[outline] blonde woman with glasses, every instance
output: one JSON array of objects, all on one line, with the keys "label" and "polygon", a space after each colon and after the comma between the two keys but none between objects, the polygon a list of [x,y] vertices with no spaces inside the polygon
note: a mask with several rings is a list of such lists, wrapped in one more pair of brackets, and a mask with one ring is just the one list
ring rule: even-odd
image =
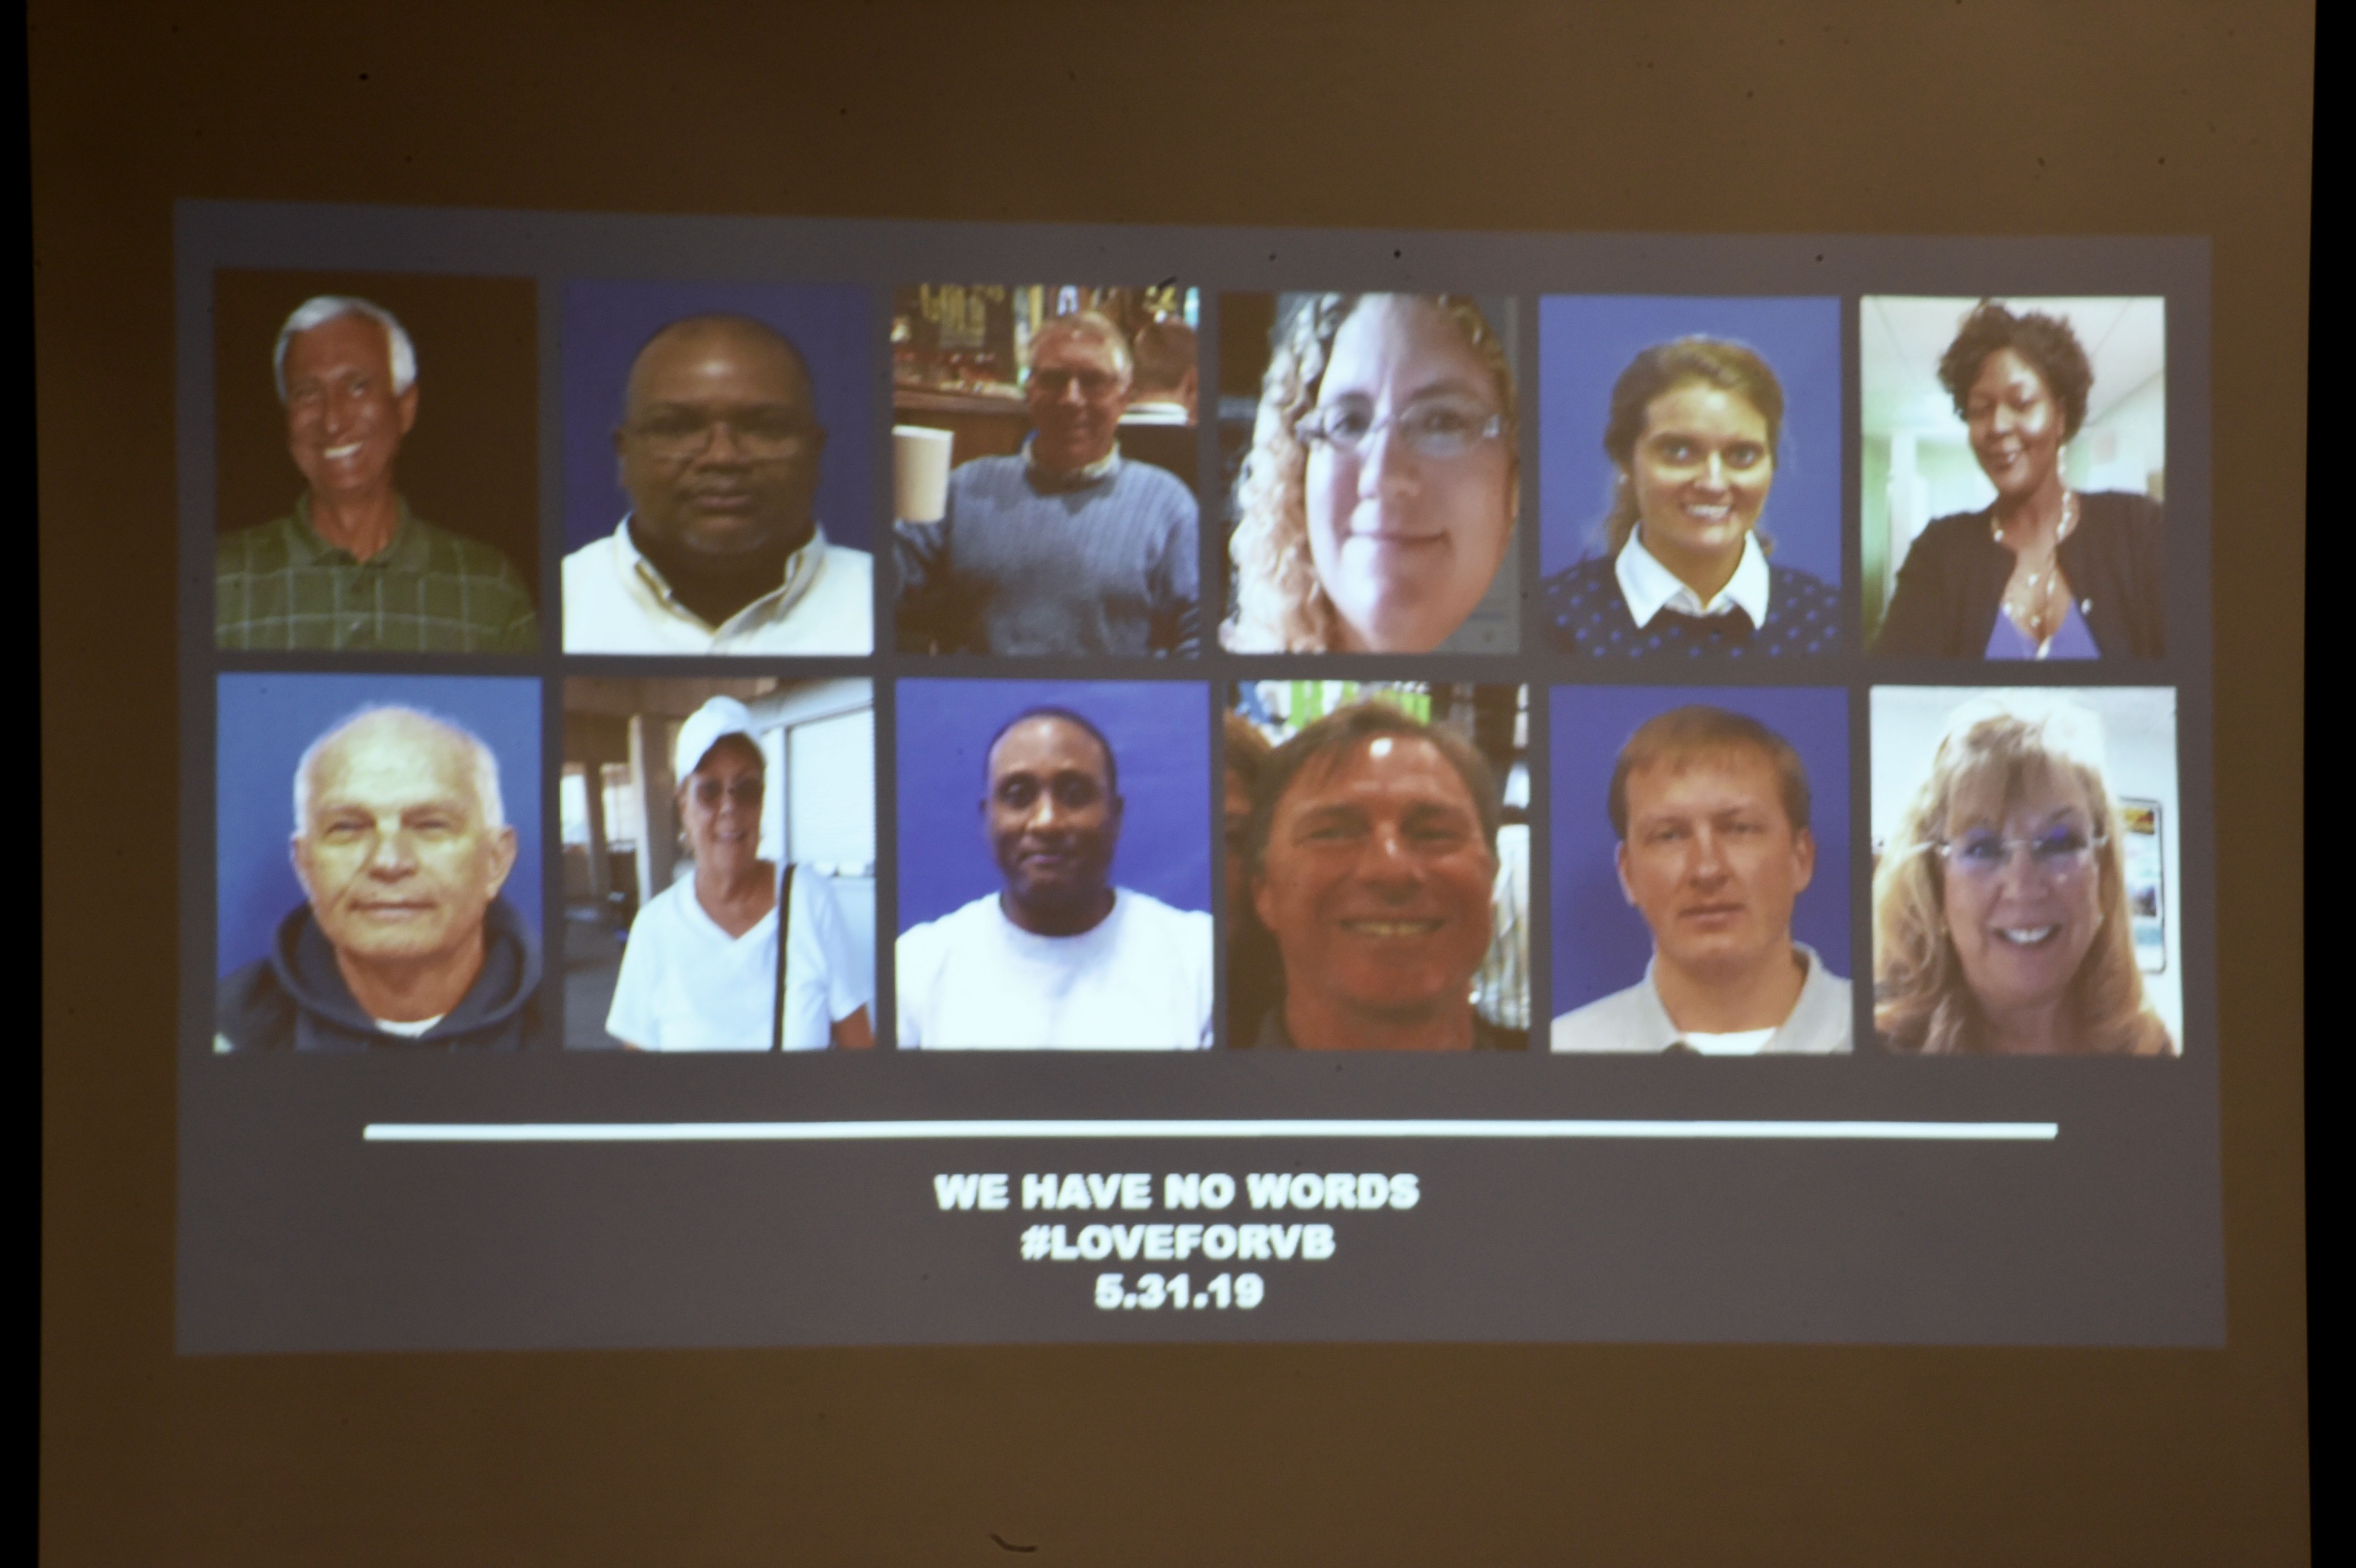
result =
[{"label": "blonde woman with glasses", "polygon": [[2173,1055],[2177,1047],[2145,997],[2130,927],[2120,828],[2105,779],[2101,722],[2080,704],[2027,690],[1975,697],[1951,717],[1929,773],[1879,861],[1874,884],[1876,1028],[1888,1049],[1912,1053]]}]

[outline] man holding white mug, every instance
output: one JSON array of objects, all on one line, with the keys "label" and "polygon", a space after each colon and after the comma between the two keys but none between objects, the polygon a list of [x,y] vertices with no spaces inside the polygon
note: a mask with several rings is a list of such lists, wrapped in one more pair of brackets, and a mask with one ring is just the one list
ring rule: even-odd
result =
[{"label": "man holding white mug", "polygon": [[1115,440],[1134,378],[1130,348],[1117,325],[1098,313],[1084,312],[1050,320],[1034,335],[1026,394],[1032,431],[1020,455],[977,458],[947,474],[945,485],[931,478],[948,458],[945,434],[894,430],[899,518],[894,530],[899,645],[903,651],[1006,655],[1191,656],[1198,650],[1198,508],[1194,496],[1177,477],[1147,463],[1124,461]]}]

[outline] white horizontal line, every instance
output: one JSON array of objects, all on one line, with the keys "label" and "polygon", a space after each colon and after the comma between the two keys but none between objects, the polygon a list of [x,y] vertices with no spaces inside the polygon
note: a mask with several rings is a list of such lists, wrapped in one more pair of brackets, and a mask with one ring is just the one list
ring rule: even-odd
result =
[{"label": "white horizontal line", "polygon": [[443,1143],[830,1142],[980,1139],[1384,1138],[1911,1140],[1921,1141],[2051,1141],[2059,1135],[2054,1122],[1581,1119],[1577,1120],[1255,1118],[1251,1119],[948,1120],[616,1123],[374,1123],[365,1125],[364,1139],[375,1142]]}]

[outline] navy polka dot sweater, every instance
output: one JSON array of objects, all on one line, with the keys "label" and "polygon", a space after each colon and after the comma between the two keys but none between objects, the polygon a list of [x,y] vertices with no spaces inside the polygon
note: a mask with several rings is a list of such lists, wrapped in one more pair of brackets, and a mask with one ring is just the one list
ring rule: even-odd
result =
[{"label": "navy polka dot sweater", "polygon": [[1844,647],[1837,590],[1803,571],[1770,564],[1769,610],[1765,625],[1754,628],[1741,611],[1703,619],[1664,609],[1647,627],[1638,628],[1621,592],[1611,557],[1580,562],[1542,582],[1542,613],[1549,640],[1558,651],[1592,657],[1762,658],[1805,657],[1840,653]]}]

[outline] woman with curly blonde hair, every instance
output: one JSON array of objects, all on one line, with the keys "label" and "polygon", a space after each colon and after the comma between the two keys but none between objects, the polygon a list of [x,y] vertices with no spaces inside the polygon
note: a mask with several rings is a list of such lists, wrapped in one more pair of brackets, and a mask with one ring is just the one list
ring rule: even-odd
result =
[{"label": "woman with curly blonde hair", "polygon": [[1237,603],[1222,639],[1233,652],[1427,652],[1440,646],[1477,608],[1509,549],[1518,508],[1518,412],[1511,364],[1503,342],[1473,300],[1461,295],[1324,294],[1301,297],[1279,328],[1237,491],[1239,520],[1232,540]]},{"label": "woman with curly blonde hair", "polygon": [[2121,833],[2105,781],[2100,720],[2076,703],[2027,690],[1977,696],[1955,710],[1937,748],[1930,775],[1912,801],[1877,869],[1874,888],[1876,1028],[1889,1049],[1919,1053],[2173,1055],[2176,1047],[2145,997],[2130,931]]}]

